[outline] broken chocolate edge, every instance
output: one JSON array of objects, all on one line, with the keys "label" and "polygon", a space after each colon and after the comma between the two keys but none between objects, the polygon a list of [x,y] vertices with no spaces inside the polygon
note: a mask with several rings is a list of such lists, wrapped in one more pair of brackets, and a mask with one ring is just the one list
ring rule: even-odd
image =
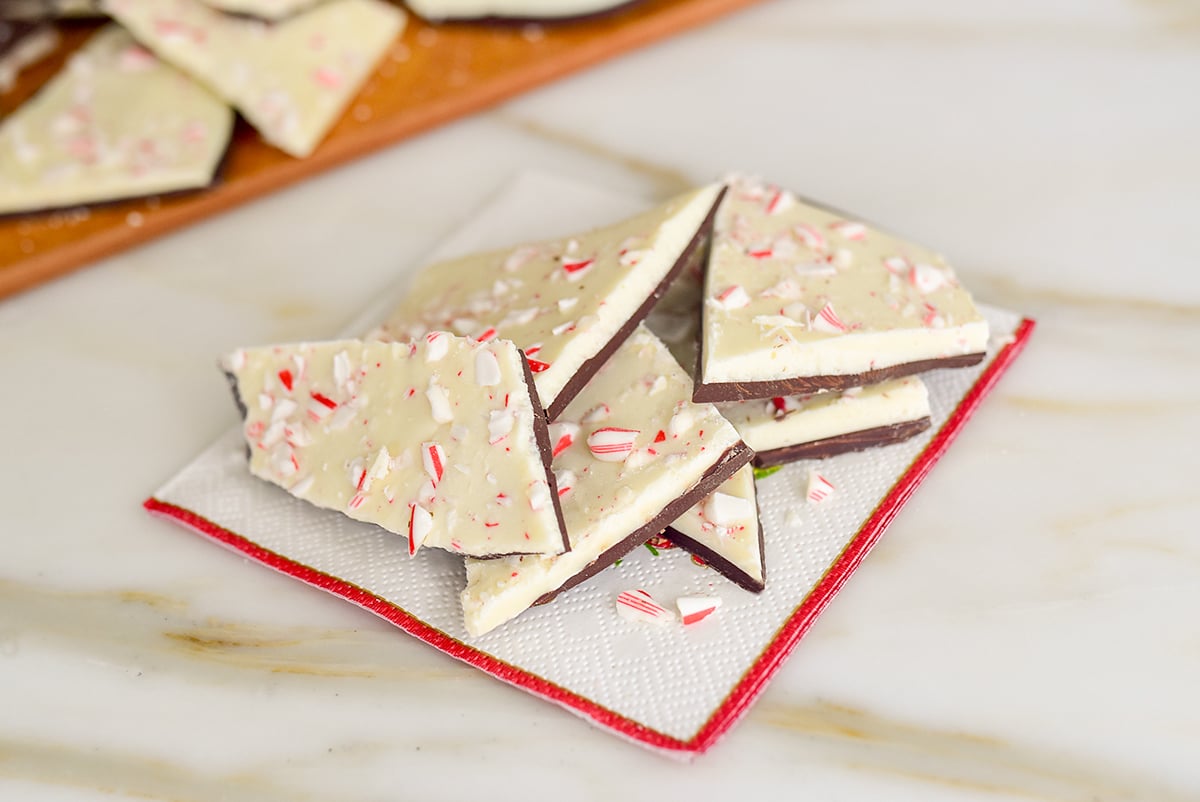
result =
[{"label": "broken chocolate edge", "polygon": [[804,459],[823,459],[832,456],[895,444],[906,440],[929,429],[931,425],[931,418],[927,416],[918,419],[852,432],[818,440],[757,452],[753,463],[758,467],[768,467],[785,464]]},{"label": "broken chocolate edge", "polygon": [[548,603],[561,593],[572,588],[590,578],[611,565],[617,560],[664,530],[668,525],[710,493],[754,457],[754,452],[741,441],[726,450],[714,465],[708,469],[691,489],[666,505],[662,511],[649,522],[603,553],[581,571],[568,579],[558,588],[543,595],[534,601],[533,606]]},{"label": "broken chocolate edge", "polygon": [[935,369],[969,367],[979,364],[986,356],[985,351],[971,354],[948,356],[903,363],[855,374],[810,376],[761,381],[737,382],[695,383],[692,400],[697,403],[708,403],[767,399],[775,397],[806,394],[823,391],[842,391],[916,374]]},{"label": "broken chocolate edge", "polygon": [[698,258],[706,264],[711,241],[716,212],[727,190],[723,186],[693,237],[657,286],[627,320],[623,322],[611,339],[593,356],[584,361],[563,387],[547,409],[547,415],[551,421],[556,419],[614,353],[643,321],[692,259]]},{"label": "broken chocolate edge", "polygon": [[569,552],[571,548],[552,464],[553,454],[548,431],[549,420],[546,412],[541,403],[529,362],[522,349],[517,348],[517,352],[523,369],[524,379],[529,393],[534,415],[533,426],[536,443],[542,459],[552,503],[563,543],[563,553]]},{"label": "broken chocolate edge", "polygon": [[756,513],[755,519],[758,530],[758,544],[760,564],[762,575],[761,580],[756,579],[713,550],[670,526],[664,530],[663,536],[682,549],[703,560],[715,570],[735,584],[750,592],[761,593],[765,588],[766,574],[765,548],[762,522],[755,499]]}]

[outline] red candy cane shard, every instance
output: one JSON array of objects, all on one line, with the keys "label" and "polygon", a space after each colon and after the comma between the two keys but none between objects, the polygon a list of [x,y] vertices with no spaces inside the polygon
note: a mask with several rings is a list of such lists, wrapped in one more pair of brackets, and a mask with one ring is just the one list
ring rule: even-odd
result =
[{"label": "red candy cane shard", "polygon": [[580,280],[593,267],[595,259],[577,259],[568,257],[564,257],[562,263],[562,268],[570,280],[575,281]]},{"label": "red candy cane shard", "polygon": [[529,368],[532,373],[539,373],[545,371],[551,366],[550,363],[545,362],[534,359],[528,359]]},{"label": "red candy cane shard", "polygon": [[283,369],[278,372],[278,378],[287,391],[291,392],[293,388],[293,375],[289,369]]},{"label": "red candy cane shard", "polygon": [[848,327],[844,323],[837,315],[831,303],[826,303],[812,321],[812,329],[828,333],[841,333],[847,331]]},{"label": "red candy cane shard", "polygon": [[662,607],[645,591],[641,589],[621,592],[616,598],[616,608],[619,615],[623,620],[661,625],[669,623],[675,619],[674,614]]},{"label": "red candy cane shard", "polygon": [[681,597],[676,600],[676,605],[679,611],[682,623],[686,626],[694,624],[709,616],[721,606],[722,600],[718,597]]},{"label": "red candy cane shard", "polygon": [[421,451],[424,468],[435,487],[443,479],[445,464],[445,452],[439,444],[431,442],[422,443]]},{"label": "red candy cane shard", "polygon": [[662,442],[666,440],[666,435],[665,431],[660,429],[654,438],[654,442],[658,443]]},{"label": "red candy cane shard", "polygon": [[497,332],[495,328],[490,326],[483,331],[474,338],[481,343],[487,342],[493,339],[497,336]]},{"label": "red candy cane shard", "polygon": [[604,427],[593,432],[587,439],[587,444],[593,456],[598,460],[613,462],[624,461],[632,451],[634,442],[641,431],[614,427]]},{"label": "red candy cane shard", "polygon": [[769,215],[773,215],[781,213],[795,204],[795,198],[787,191],[780,189],[776,189],[770,197],[764,211]]},{"label": "red candy cane shard", "polygon": [[548,428],[549,436],[552,447],[552,457],[556,457],[572,446],[580,433],[580,426],[572,423],[562,422],[551,424]]},{"label": "red candy cane shard", "polygon": [[815,471],[810,471],[807,484],[806,497],[810,503],[820,503],[826,500],[833,494],[835,487],[830,481]]},{"label": "red candy cane shard", "polygon": [[324,407],[330,410],[337,409],[338,403],[318,392],[312,391],[309,396]]},{"label": "red candy cane shard", "polygon": [[419,505],[412,504],[408,532],[408,542],[410,556],[414,556],[425,540],[432,529],[433,520],[431,514]]}]

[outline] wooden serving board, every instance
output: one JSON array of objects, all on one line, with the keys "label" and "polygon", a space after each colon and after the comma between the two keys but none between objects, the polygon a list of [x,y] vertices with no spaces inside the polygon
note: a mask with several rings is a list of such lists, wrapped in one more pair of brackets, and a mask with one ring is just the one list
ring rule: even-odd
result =
[{"label": "wooden serving board", "polygon": [[[575,22],[534,26],[457,23],[431,26],[410,14],[407,28],[321,146],[307,158],[297,160],[266,144],[243,120],[238,122],[222,173],[222,180],[210,189],[168,197],[133,200],[55,212],[0,219],[0,297],[4,297],[325,170],[451,120],[499,102],[531,88],[750,5],[759,0],[646,0],[614,14]],[[96,27],[69,26],[55,55],[23,74],[16,88],[0,97],[0,117],[4,117],[48,80]]]}]

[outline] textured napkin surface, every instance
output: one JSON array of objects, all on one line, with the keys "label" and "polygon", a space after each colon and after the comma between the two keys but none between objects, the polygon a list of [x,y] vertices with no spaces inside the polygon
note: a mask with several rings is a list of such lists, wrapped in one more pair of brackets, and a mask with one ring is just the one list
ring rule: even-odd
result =
[{"label": "textured napkin surface", "polygon": [[[677,549],[654,554],[641,548],[595,578],[484,636],[471,639],[463,628],[459,597],[465,578],[461,558],[428,549],[410,560],[404,539],[332,512],[315,509],[249,474],[240,433],[235,427],[157,491],[154,498],[192,512],[287,559],[345,581],[391,603],[456,640],[670,738],[687,741],[697,734],[852,540],[881,501],[915,461],[1022,321],[1017,314],[984,308],[993,330],[987,360],[975,368],[934,371],[923,376],[929,388],[933,423],[931,430],[905,443],[867,452],[793,464],[757,483],[766,547],[767,589],[758,596],[742,590]],[[431,259],[589,228],[637,211],[646,203],[556,178],[526,174],[495,197],[470,223],[451,236]],[[718,612],[696,626],[647,626],[621,620],[613,604],[619,591],[643,588],[669,609],[683,595],[719,595],[724,603]],[[836,487],[832,497],[817,505],[804,500],[808,473],[815,468]],[[367,312],[352,328],[363,332],[389,309],[401,289]],[[529,209],[548,210],[549,215],[531,219]],[[237,419],[231,400],[230,423]]]}]

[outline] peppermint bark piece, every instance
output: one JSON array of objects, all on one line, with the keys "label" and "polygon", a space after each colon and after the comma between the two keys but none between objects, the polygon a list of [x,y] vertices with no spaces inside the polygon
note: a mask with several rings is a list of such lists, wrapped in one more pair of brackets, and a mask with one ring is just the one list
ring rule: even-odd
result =
[{"label": "peppermint bark piece", "polygon": [[722,188],[712,185],[683,195],[635,217],[604,228],[561,239],[538,242],[489,253],[473,255],[429,266],[417,276],[405,301],[373,336],[399,340],[415,339],[430,330],[447,329],[485,341],[496,336],[513,340],[524,349],[534,373],[538,391],[553,421],[620,344],[645,317],[674,277],[690,262],[705,259],[712,216]]},{"label": "peppermint bark piece", "polygon": [[833,391],[801,396],[783,396],[770,399],[717,404],[718,408],[756,453],[754,464],[763,468],[802,459],[817,459],[901,442],[929,428],[931,421],[927,388],[920,378],[911,376],[838,392]]},{"label": "peppermint bark piece", "polygon": [[557,557],[530,556],[467,562],[467,586],[462,595],[465,624],[469,634],[480,635],[589,578],[659,532],[750,460],[752,453],[712,405],[691,403],[691,381],[658,339],[640,326],[601,368],[550,429],[556,476],[572,550]]},{"label": "peppermint bark piece", "polygon": [[752,466],[747,465],[740,469],[712,493],[670,524],[663,534],[676,545],[699,557],[736,584],[752,592],[761,592],[765,587],[765,556]]},{"label": "peppermint bark piece", "polygon": [[250,450],[250,472],[319,507],[337,510],[406,537],[411,555],[424,545],[478,557],[522,553],[559,554],[568,547],[550,459],[545,420],[522,353],[508,341],[480,343],[438,332],[411,344],[346,341],[237,350],[223,361],[244,416],[243,431]]},{"label": "peppermint bark piece", "polygon": [[787,191],[753,179],[735,177],[718,212],[704,290],[702,341],[695,400],[730,401],[852,388],[934,368],[974,365],[984,357],[989,326],[940,255],[823,208],[803,203]]},{"label": "peppermint bark piece", "polygon": [[149,195],[208,186],[226,148],[233,125],[233,112],[218,98],[142,48],[123,29],[111,24],[93,35],[58,74],[31,99],[0,124],[0,213],[27,212],[94,202]]},{"label": "peppermint bark piece", "polygon": [[376,61],[404,28],[404,12],[379,0],[334,0],[275,24],[219,12],[196,0],[104,0],[103,7],[155,53],[193,76],[236,107],[268,142],[293,156],[302,157],[312,152],[368,77]]},{"label": "peppermint bark piece", "polygon": [[459,20],[557,21],[570,20],[596,16],[635,4],[638,0],[408,0],[407,4],[413,12],[430,21]]}]

